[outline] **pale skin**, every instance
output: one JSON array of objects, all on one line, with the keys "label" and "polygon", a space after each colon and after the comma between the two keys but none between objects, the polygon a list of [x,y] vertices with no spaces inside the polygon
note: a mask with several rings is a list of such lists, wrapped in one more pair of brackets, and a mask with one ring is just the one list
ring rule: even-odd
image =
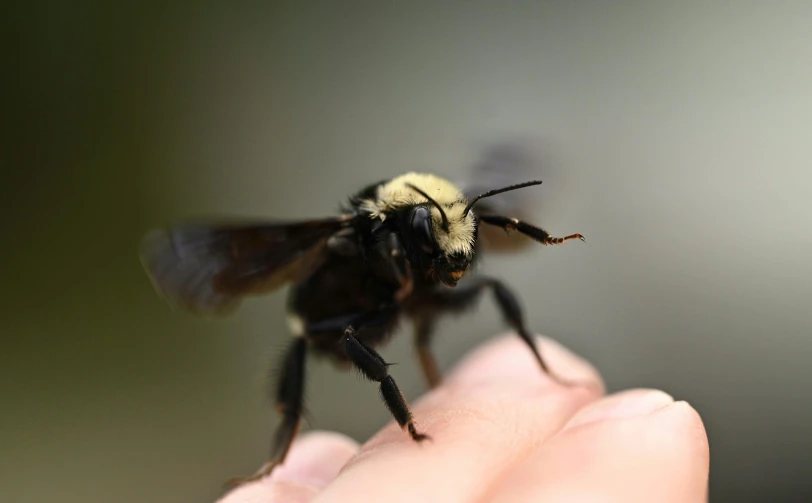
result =
[{"label": "pale skin", "polygon": [[392,422],[361,446],[341,434],[323,431],[304,433],[293,445],[285,463],[270,476],[238,488],[221,498],[220,503],[310,503],[423,502],[427,503],[614,502],[706,503],[707,499],[709,464],[708,440],[700,415],[688,404],[656,389],[632,389],[606,396],[602,378],[592,365],[549,339],[539,339],[541,351],[551,369],[564,379],[583,384],[565,387],[542,374],[527,347],[515,336],[502,336],[482,346],[447,374],[442,385],[412,403],[418,427],[433,439],[418,446]]}]

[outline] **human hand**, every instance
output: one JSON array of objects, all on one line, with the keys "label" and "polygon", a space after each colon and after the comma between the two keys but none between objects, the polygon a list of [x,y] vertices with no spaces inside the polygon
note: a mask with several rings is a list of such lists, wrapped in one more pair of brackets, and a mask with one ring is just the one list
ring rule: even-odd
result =
[{"label": "human hand", "polygon": [[313,432],[301,436],[293,445],[285,463],[265,479],[245,485],[226,495],[220,503],[440,502],[444,503],[593,502],[671,502],[690,503],[707,501],[709,450],[704,426],[697,412],[685,402],[676,402],[663,391],[641,389],[631,390],[603,397],[603,382],[594,367],[551,340],[540,339],[540,349],[552,371],[567,380],[586,384],[566,388],[543,374],[525,345],[517,336],[503,336],[474,352],[434,390],[412,404],[418,427],[433,438],[418,445],[392,422],[362,446],[337,433]]}]

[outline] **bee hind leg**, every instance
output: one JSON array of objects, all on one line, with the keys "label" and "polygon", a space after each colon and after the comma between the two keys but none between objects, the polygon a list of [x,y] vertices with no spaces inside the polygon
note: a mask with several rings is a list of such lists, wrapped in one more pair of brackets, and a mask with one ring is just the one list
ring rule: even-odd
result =
[{"label": "bee hind leg", "polygon": [[283,462],[292,443],[299,429],[303,406],[305,372],[306,350],[307,343],[304,337],[296,337],[286,351],[281,368],[281,375],[277,385],[276,396],[277,411],[282,415],[282,421],[275,433],[272,443],[271,453],[267,461],[255,474],[245,477],[235,477],[226,482],[227,487],[232,488],[253,481],[258,480],[268,475]]}]

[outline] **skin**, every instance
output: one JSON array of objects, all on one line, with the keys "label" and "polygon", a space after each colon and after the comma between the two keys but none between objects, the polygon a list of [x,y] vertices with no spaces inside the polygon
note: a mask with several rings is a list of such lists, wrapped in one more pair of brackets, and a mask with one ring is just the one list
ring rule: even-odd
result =
[{"label": "skin", "polygon": [[659,390],[633,389],[606,396],[601,376],[590,364],[551,340],[539,339],[541,350],[552,370],[565,379],[582,384],[570,387],[561,386],[542,374],[528,349],[514,334],[495,339],[474,352],[445,377],[443,385],[412,403],[419,427],[435,439],[418,446],[392,422],[362,446],[340,434],[320,431],[303,434],[293,445],[287,459],[270,477],[238,488],[221,498],[220,503],[441,502],[445,503],[594,502],[706,502],[708,497],[709,447],[701,416],[689,405]]}]

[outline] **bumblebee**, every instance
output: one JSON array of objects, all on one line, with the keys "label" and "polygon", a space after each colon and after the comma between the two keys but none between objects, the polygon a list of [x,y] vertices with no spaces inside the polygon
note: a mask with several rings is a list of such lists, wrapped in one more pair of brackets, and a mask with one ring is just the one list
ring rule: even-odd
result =
[{"label": "bumblebee", "polygon": [[479,226],[515,231],[545,245],[557,245],[573,239],[585,240],[580,233],[556,238],[546,231],[514,217],[475,212],[478,201],[505,192],[541,184],[535,180],[488,191],[470,198],[452,182],[433,174],[409,173],[370,185],[353,195],[337,217],[293,222],[268,222],[204,225],[184,225],[148,233],[141,246],[141,261],[158,292],[175,306],[200,314],[225,315],[235,310],[244,297],[269,293],[289,283],[288,320],[293,337],[283,356],[275,400],[282,420],[274,436],[269,460],[255,475],[231,481],[232,485],[261,478],[283,462],[299,427],[303,409],[306,355],[324,355],[347,367],[353,367],[379,386],[383,401],[402,429],[417,443],[430,437],[418,429],[409,406],[390,373],[387,361],[374,349],[388,340],[403,317],[414,321],[415,343],[422,370],[430,387],[436,387],[442,378],[430,349],[434,323],[443,314],[461,311],[472,305],[483,292],[489,289],[506,321],[530,348],[543,371],[550,373],[524,322],[519,302],[509,288],[496,278],[473,275],[455,289],[477,259]]}]

